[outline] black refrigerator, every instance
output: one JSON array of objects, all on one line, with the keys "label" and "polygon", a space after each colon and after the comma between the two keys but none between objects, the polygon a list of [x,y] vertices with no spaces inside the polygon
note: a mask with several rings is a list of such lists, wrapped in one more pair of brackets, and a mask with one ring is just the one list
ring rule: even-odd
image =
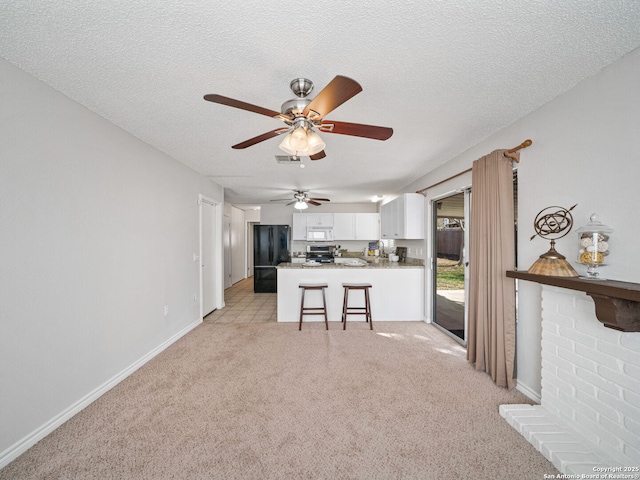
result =
[{"label": "black refrigerator", "polygon": [[277,291],[277,272],[276,265],[285,262],[290,262],[290,229],[289,225],[254,225],[254,293],[273,293]]}]

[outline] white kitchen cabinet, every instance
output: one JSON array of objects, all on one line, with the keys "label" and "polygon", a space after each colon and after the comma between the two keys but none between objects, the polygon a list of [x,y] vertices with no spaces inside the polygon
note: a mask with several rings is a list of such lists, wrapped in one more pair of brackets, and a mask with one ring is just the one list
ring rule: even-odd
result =
[{"label": "white kitchen cabinet", "polygon": [[381,237],[384,239],[391,239],[400,238],[400,228],[399,223],[400,217],[399,212],[400,202],[394,200],[381,206]]},{"label": "white kitchen cabinet", "polygon": [[403,217],[404,221],[403,230],[405,239],[425,239],[424,228],[424,209],[425,199],[424,195],[416,193],[403,194],[404,200],[404,208]]},{"label": "white kitchen cabinet", "polygon": [[424,196],[416,193],[407,193],[381,206],[381,235],[383,239],[424,239]]},{"label": "white kitchen cabinet", "polygon": [[380,237],[380,217],[378,213],[356,213],[354,221],[355,225],[355,240],[362,240],[377,241]]},{"label": "white kitchen cabinet", "polygon": [[293,213],[292,230],[292,240],[306,240],[307,225],[307,221],[306,214],[302,213]]},{"label": "white kitchen cabinet", "polygon": [[355,240],[355,214],[351,213],[334,213],[334,223],[333,227],[334,237],[335,240]]},{"label": "white kitchen cabinet", "polygon": [[293,213],[292,230],[292,236],[293,240],[306,240],[307,236],[307,227],[315,227],[319,226],[328,227],[332,227],[335,240],[365,240],[372,241],[380,239],[380,215],[377,213],[337,213],[319,214]]},{"label": "white kitchen cabinet", "polygon": [[334,213],[334,223],[333,228],[335,240],[366,240],[371,241],[378,240],[380,236],[379,231],[379,214],[375,213]]},{"label": "white kitchen cabinet", "polygon": [[307,240],[307,227],[332,227],[334,223],[334,214],[332,213],[313,214],[301,213],[292,213],[292,240]]},{"label": "white kitchen cabinet", "polygon": [[325,213],[321,214],[302,214],[306,216],[306,227],[314,227],[318,226],[325,227],[332,227],[333,225],[334,213]]}]

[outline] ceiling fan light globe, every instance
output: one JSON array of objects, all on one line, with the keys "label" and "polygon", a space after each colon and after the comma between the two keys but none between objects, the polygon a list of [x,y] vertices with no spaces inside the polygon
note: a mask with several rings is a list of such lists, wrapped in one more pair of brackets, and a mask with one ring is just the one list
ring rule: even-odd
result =
[{"label": "ceiling fan light globe", "polygon": [[300,200],[295,203],[294,208],[301,210],[309,208],[306,202]]},{"label": "ceiling fan light globe", "polygon": [[289,139],[290,144],[296,151],[301,152],[306,152],[308,145],[308,140],[307,131],[302,127],[296,127],[293,131],[289,136],[290,140]]},{"label": "ceiling fan light globe", "polygon": [[305,152],[306,155],[313,155],[318,153],[322,151],[326,146],[326,145],[318,134],[314,131],[310,131],[308,137],[308,146]]},{"label": "ceiling fan light globe", "polygon": [[296,149],[292,146],[290,141],[291,139],[291,135],[287,134],[284,138],[282,142],[280,143],[279,148],[285,152],[290,155],[295,155],[297,154]]}]

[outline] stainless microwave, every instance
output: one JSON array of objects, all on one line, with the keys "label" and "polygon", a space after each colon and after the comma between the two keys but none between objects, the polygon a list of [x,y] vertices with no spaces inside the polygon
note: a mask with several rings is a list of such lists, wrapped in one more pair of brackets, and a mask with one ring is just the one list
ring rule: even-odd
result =
[{"label": "stainless microwave", "polygon": [[308,227],[306,237],[307,241],[333,241],[334,239],[333,229],[330,227]]}]

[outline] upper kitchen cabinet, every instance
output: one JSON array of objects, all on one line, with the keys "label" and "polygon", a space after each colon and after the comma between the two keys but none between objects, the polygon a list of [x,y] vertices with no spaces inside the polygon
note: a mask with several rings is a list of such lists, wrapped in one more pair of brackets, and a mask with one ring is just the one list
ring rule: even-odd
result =
[{"label": "upper kitchen cabinet", "polygon": [[334,214],[332,213],[311,214],[303,213],[292,213],[292,240],[307,240],[307,227],[333,227],[334,223]]},{"label": "upper kitchen cabinet", "polygon": [[334,223],[333,227],[335,240],[367,240],[369,241],[378,240],[380,236],[379,231],[379,214],[375,213],[334,213]]},{"label": "upper kitchen cabinet", "polygon": [[381,239],[390,239],[399,238],[401,228],[400,230],[399,222],[402,215],[399,210],[401,206],[401,202],[394,200],[385,204],[381,205],[380,211],[381,223]]},{"label": "upper kitchen cabinet", "polygon": [[306,216],[306,227],[314,227],[318,226],[325,227],[332,227],[333,225],[334,214],[330,213],[323,214],[302,214]]},{"label": "upper kitchen cabinet", "polygon": [[334,240],[355,240],[355,221],[353,213],[334,213],[334,224],[333,228],[334,232]]},{"label": "upper kitchen cabinet", "polygon": [[380,217],[378,213],[355,213],[355,230],[356,240],[380,240]]},{"label": "upper kitchen cabinet", "polygon": [[292,213],[292,240],[306,240],[307,227],[306,220],[306,214],[302,213]]},{"label": "upper kitchen cabinet", "polygon": [[381,237],[384,239],[424,239],[424,196],[416,193],[407,193],[381,206]]}]

